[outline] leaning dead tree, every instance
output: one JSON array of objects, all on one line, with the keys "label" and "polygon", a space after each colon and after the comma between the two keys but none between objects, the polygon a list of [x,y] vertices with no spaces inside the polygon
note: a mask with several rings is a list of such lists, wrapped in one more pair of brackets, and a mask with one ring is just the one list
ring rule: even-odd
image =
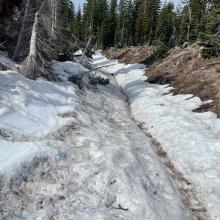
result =
[{"label": "leaning dead tree", "polygon": [[[39,51],[38,50],[38,35],[40,19],[40,15],[42,14],[42,11],[45,6],[45,2],[44,0],[41,4],[40,8],[38,10],[35,14],[34,18],[34,22],[31,34],[30,45],[29,49],[29,53],[27,57],[23,63],[22,64],[22,72],[29,78],[35,79],[41,76],[42,69],[43,59],[41,56]],[[40,65],[40,70],[39,68]]]},{"label": "leaning dead tree", "polygon": [[48,68],[48,62],[49,58],[52,58],[54,53],[54,49],[52,45],[52,42],[57,39],[57,32],[58,34],[57,25],[57,4],[58,6],[57,0],[45,0],[41,2],[39,9],[35,12],[33,26],[31,32],[29,52],[26,58],[22,63],[22,67],[21,69],[25,76],[29,78],[34,79],[41,77],[46,78],[50,80],[54,80],[54,76],[49,73]]}]

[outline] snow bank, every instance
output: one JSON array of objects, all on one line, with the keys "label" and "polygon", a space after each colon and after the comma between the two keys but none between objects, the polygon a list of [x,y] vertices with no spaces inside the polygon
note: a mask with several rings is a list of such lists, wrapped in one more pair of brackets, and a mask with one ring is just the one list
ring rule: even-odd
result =
[{"label": "snow bank", "polygon": [[61,117],[63,114],[74,111],[78,100],[76,93],[76,89],[71,85],[66,83],[62,84],[53,83],[45,81],[33,81],[25,78],[16,72],[6,71],[0,71],[0,130],[4,130],[16,133],[16,136],[22,135],[33,137],[41,137],[60,128],[72,120],[68,118]]},{"label": "snow bank", "polygon": [[[220,168],[219,164],[220,158],[220,120],[216,118],[215,114],[211,112],[199,113],[192,112],[192,110],[200,106],[202,103],[200,99],[191,95],[174,95],[170,92],[172,88],[167,86],[153,85],[145,82],[144,70],[141,70],[139,65],[129,65],[119,64],[105,69],[114,74],[117,81],[129,98],[134,118],[145,127],[152,136],[159,141],[164,149],[168,154],[174,164],[195,187],[197,196],[206,208],[210,219],[220,219],[220,211],[219,207],[220,201]],[[98,59],[99,55],[96,56],[97,62],[107,61],[103,57]]]},{"label": "snow bank", "polygon": [[62,127],[69,124],[74,120],[71,116],[79,102],[79,99],[74,86],[68,83],[58,83],[43,81],[33,81],[25,78],[18,73],[10,71],[0,71],[0,173],[5,173],[8,169],[13,170],[19,169],[20,164],[29,163],[34,157],[42,155],[46,156],[55,151],[46,144],[42,144],[40,140],[42,140],[49,134],[56,131]]}]

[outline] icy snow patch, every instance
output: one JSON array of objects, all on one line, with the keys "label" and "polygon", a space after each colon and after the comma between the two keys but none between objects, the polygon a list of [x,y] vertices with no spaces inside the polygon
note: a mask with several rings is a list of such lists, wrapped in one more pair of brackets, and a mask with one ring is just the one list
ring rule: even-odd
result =
[{"label": "icy snow patch", "polygon": [[18,73],[9,71],[0,71],[0,129],[6,129],[18,134],[24,134],[33,137],[42,137],[54,131],[71,122],[71,118],[65,118],[60,116],[63,114],[74,111],[78,101],[76,90],[73,86],[67,83],[55,83],[44,81],[33,81],[25,78]]},{"label": "icy snow patch", "polygon": [[[122,219],[131,220],[136,219],[161,220],[166,219],[177,220],[191,220],[191,214],[185,206],[171,178],[155,152],[150,140],[138,127],[130,117],[127,106],[126,98],[112,77],[111,83],[105,87],[100,86],[95,90],[86,90],[81,97],[80,104],[77,108],[75,123],[66,131],[62,129],[62,139],[49,141],[55,147],[64,149],[68,155],[65,161],[52,162],[49,166],[40,166],[32,174],[32,178],[22,182],[21,186],[7,187],[2,191],[0,204],[2,211],[0,215],[1,219],[69,219],[95,219]],[[11,110],[13,114],[17,113],[15,119],[19,118],[20,110],[25,116],[24,121],[26,124],[27,112],[34,114],[29,109],[30,99],[36,106],[36,98],[46,110],[48,106],[55,106],[60,111],[59,106],[63,108],[70,103],[73,108],[79,100],[73,87],[66,83],[61,85],[54,83],[29,81],[17,74],[8,72],[4,77],[0,73],[0,78],[5,82],[3,87],[8,87],[7,94],[2,95],[3,100],[12,96],[8,100],[11,108],[7,107],[6,102],[2,102],[6,113]],[[9,145],[9,150],[2,159],[7,158],[14,148],[17,148],[14,160],[20,160],[30,156],[40,144],[36,141],[36,146],[26,143],[17,143],[17,147],[11,143],[1,142]],[[49,109],[44,113],[41,108],[36,115],[40,121],[52,115],[51,120],[58,120],[58,116]],[[29,123],[36,127],[36,133],[38,130],[34,120]],[[42,99],[39,91],[45,94]],[[22,110],[13,108],[18,105]],[[15,104],[17,98],[22,101]],[[17,154],[20,148],[22,155]],[[9,81],[3,78],[7,76]],[[10,119],[10,113],[6,116]],[[21,194],[13,194],[14,191]],[[19,129],[24,127],[20,124]],[[46,114],[45,118],[41,115]],[[74,128],[75,124],[78,128]]]},{"label": "icy snow patch", "polygon": [[[114,74],[117,81],[129,98],[134,118],[143,125],[154,138],[159,141],[178,170],[182,172],[189,181],[195,186],[197,195],[202,203],[204,204],[211,219],[220,219],[220,211],[219,207],[220,201],[220,168],[219,164],[220,158],[220,120],[216,118],[215,114],[211,112],[199,113],[192,112],[192,110],[202,105],[202,101],[197,97],[192,97],[192,95],[174,95],[169,92],[173,89],[167,85],[153,85],[146,82],[147,77],[144,74],[144,70],[137,68],[137,65],[131,65],[119,64],[104,69]],[[96,57],[97,64],[103,60],[106,62],[106,58],[101,57],[99,53]]]},{"label": "icy snow patch", "polygon": [[73,121],[73,118],[69,117],[63,117],[63,115],[74,112],[79,100],[74,86],[68,83],[55,83],[44,81],[33,81],[25,78],[18,73],[10,71],[0,71],[0,137],[3,139],[0,139],[0,173],[8,173],[8,168],[11,172],[14,170],[18,170],[21,164],[30,163],[35,156],[48,155],[53,152],[55,152],[55,150],[37,140],[42,139],[51,132],[54,132]]},{"label": "icy snow patch", "polygon": [[0,174],[7,173],[7,175],[12,174],[14,170],[20,168],[18,167],[24,163],[27,163],[31,161],[35,156],[46,155],[48,155],[53,152],[54,150],[52,151],[49,147],[39,143],[19,142],[11,142],[3,140],[0,140]]}]

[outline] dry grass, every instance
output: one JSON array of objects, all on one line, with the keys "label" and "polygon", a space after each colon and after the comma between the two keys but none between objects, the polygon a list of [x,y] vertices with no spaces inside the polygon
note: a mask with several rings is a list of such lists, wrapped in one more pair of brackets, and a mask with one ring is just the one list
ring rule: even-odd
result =
[{"label": "dry grass", "polygon": [[[203,112],[204,111],[212,111],[216,113],[220,118],[220,58],[214,58],[209,60],[201,58],[201,53],[202,47],[197,44],[194,44],[184,49],[177,47],[169,51],[169,53],[167,57],[161,60],[155,62],[146,70],[146,74],[150,80],[153,79],[159,84],[168,83],[174,88],[174,94],[192,94],[199,97],[204,101],[209,100],[213,100],[213,103],[207,106],[201,106],[197,111]],[[111,49],[105,52],[108,58],[113,59],[119,59],[119,61],[127,64],[130,63],[143,63],[147,65],[152,64],[152,56],[154,52],[154,47],[142,46],[144,47],[132,47],[120,49]]]},{"label": "dry grass", "polygon": [[207,60],[202,58],[200,54],[202,47],[196,44],[195,44],[183,50],[179,48],[171,49],[169,56],[162,60],[156,62],[146,71],[146,75],[150,78],[157,76],[163,76],[165,75],[171,78],[170,84],[175,88],[173,93],[177,94],[182,93],[187,94],[189,93],[200,97],[203,101],[208,100],[213,100],[213,103],[211,105],[202,107],[197,110],[201,111],[205,111],[209,110],[217,113],[218,117],[220,116],[220,59],[216,59],[218,58]]}]

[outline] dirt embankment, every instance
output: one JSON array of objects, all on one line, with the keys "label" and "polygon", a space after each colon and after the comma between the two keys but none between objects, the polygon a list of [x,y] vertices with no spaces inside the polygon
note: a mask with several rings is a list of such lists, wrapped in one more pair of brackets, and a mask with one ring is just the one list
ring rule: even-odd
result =
[{"label": "dirt embankment", "polygon": [[110,59],[117,59],[121,62],[126,64],[139,63],[145,64],[147,65],[152,64],[154,60],[154,56],[153,56],[155,49],[153,46],[139,46],[135,47],[130,47],[119,49],[112,48],[112,49],[105,51],[105,55]]},{"label": "dirt embankment", "polygon": [[[177,47],[169,51],[169,53],[167,57],[161,60],[157,61],[150,65],[146,72],[147,77],[148,75],[148,82],[152,83],[163,84],[170,84],[174,89],[174,94],[192,94],[195,96],[199,96],[203,101],[210,100],[214,101],[210,104],[205,105],[198,109],[198,111],[212,111],[216,113],[220,118],[220,58],[204,59],[201,57],[201,53],[202,47],[196,44],[195,44],[183,49]],[[152,46],[148,49],[144,46],[142,51],[141,47],[130,47],[132,48],[118,49],[114,49],[110,50],[106,53],[109,58],[119,59],[120,62],[127,63],[143,63],[148,64],[148,62],[143,62],[143,60],[149,60],[152,56],[154,50]]]}]

